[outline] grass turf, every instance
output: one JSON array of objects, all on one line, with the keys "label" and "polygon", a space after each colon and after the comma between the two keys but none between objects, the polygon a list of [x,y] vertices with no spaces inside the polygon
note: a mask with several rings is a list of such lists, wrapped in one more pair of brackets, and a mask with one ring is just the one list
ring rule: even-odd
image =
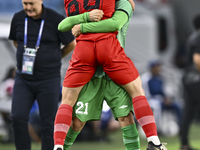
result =
[{"label": "grass turf", "polygon": [[[110,135],[111,142],[107,143],[103,142],[75,142],[73,146],[69,149],[72,150],[125,150],[122,139],[122,134],[121,130],[111,134]],[[193,124],[190,131],[190,142],[192,147],[200,149],[200,124]],[[160,136],[160,140],[163,142],[169,143],[167,145],[168,150],[179,150],[180,146],[180,141],[178,137],[179,136],[169,137],[164,137]],[[13,150],[15,149],[14,144],[0,144],[0,150]],[[146,150],[147,143],[146,139],[141,139],[141,143],[140,141],[141,146],[141,150]],[[32,150],[40,150],[40,145],[38,145],[34,143],[32,143]]]}]

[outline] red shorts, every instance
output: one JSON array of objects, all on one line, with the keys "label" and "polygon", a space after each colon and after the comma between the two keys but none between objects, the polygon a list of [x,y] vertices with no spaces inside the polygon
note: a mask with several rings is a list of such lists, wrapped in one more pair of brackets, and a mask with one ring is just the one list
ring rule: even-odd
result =
[{"label": "red shorts", "polygon": [[103,68],[104,72],[116,83],[122,85],[129,83],[134,80],[139,76],[139,74],[132,61],[126,55],[123,48],[121,47],[119,42],[115,35],[114,34],[108,38],[102,39],[98,41],[92,42],[94,41],[78,41],[71,58],[68,69],[66,73],[65,78],[63,84],[64,87],[77,87],[85,85],[86,83],[90,81],[96,70],[97,66],[101,65]]}]

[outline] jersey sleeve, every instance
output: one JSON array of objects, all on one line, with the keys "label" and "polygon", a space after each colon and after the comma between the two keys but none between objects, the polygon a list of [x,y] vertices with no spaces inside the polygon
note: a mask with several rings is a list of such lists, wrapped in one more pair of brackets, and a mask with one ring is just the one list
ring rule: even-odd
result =
[{"label": "jersey sleeve", "polygon": [[123,11],[127,14],[129,18],[132,16],[133,10],[131,5],[128,0],[118,0],[117,2],[116,0],[115,9],[117,11]]},{"label": "jersey sleeve", "polygon": [[112,18],[103,20],[98,22],[82,23],[81,26],[81,32],[84,33],[100,33],[113,32],[117,31],[127,22],[128,18],[127,14],[122,11],[116,11],[113,16]]},{"label": "jersey sleeve", "polygon": [[58,26],[58,30],[62,32],[64,32],[68,31],[72,29],[74,25],[87,22],[90,21],[89,16],[89,12],[88,12],[74,16],[68,17],[61,21]]}]

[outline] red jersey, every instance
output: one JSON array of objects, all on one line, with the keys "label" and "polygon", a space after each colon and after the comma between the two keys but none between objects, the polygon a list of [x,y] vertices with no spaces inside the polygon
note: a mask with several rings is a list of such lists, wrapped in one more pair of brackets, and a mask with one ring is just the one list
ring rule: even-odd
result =
[{"label": "red jersey", "polygon": [[[115,10],[115,1],[117,0],[64,0],[65,9],[67,16],[71,16],[76,15],[93,10],[94,9],[99,9],[103,10],[104,14],[103,19],[111,18]],[[89,33],[85,34],[81,34],[77,39],[78,40],[87,40],[96,41],[103,38],[106,38],[113,34],[113,33]],[[116,33],[118,32],[114,33],[114,34],[118,34]]]}]

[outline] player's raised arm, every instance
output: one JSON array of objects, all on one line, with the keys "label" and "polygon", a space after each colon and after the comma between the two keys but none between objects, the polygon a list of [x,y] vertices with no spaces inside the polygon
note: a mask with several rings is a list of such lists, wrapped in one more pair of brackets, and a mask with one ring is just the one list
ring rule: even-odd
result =
[{"label": "player's raised arm", "polygon": [[104,14],[102,10],[96,9],[93,10],[89,12],[85,12],[85,13],[74,16],[68,17],[61,21],[58,26],[58,30],[64,32],[71,30],[75,24],[76,25],[82,23],[84,23],[92,21],[100,21],[103,16],[103,14]]},{"label": "player's raised arm", "polygon": [[77,37],[82,33],[101,33],[114,32],[120,30],[125,23],[127,22],[128,18],[127,14],[125,12],[121,11],[115,11],[115,12],[112,18],[103,20],[101,21],[96,22],[84,23],[76,25],[72,28],[72,34],[76,37]]},{"label": "player's raised arm", "polygon": [[89,12],[88,12],[74,16],[68,17],[61,21],[58,26],[58,30],[64,32],[71,30],[73,26],[80,23],[87,22],[89,21]]},{"label": "player's raised arm", "polygon": [[120,30],[125,23],[126,23],[128,19],[128,15],[123,11],[120,11],[116,10],[112,18],[103,20],[98,22],[83,23],[80,25],[81,33],[96,33],[94,32],[99,33],[112,32]]}]

